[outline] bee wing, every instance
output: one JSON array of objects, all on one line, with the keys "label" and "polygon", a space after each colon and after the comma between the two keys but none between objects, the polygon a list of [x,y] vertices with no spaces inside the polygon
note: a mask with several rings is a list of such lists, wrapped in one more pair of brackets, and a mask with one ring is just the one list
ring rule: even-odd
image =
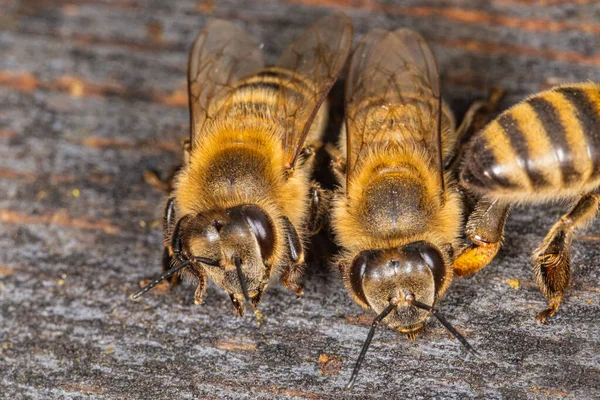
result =
[{"label": "bee wing", "polygon": [[277,96],[277,102],[285,130],[283,141],[284,148],[287,153],[288,167],[293,168],[298,158],[311,125],[317,112],[337,78],[346,61],[352,44],[353,32],[352,23],[344,13],[335,13],[318,21],[308,29],[285,50],[276,63],[277,67],[293,72],[288,78],[283,78]]},{"label": "bee wing", "polygon": [[202,131],[205,123],[216,116],[221,106],[234,89],[235,83],[242,77],[263,67],[263,59],[258,45],[243,29],[232,23],[224,20],[213,20],[197,35],[190,52],[188,68],[188,87],[190,118],[190,142],[192,146]]},{"label": "bee wing", "polygon": [[[391,141],[403,142],[409,133],[414,142],[424,144],[436,165],[443,180],[443,171],[441,155],[441,98],[438,68],[431,50],[421,35],[409,29],[402,29],[392,32],[376,29],[367,34],[359,43],[351,59],[346,87],[345,104],[346,102],[347,178],[349,180],[360,158],[366,154],[370,144],[378,143],[384,144]],[[393,135],[394,129],[403,131],[403,135]]]}]

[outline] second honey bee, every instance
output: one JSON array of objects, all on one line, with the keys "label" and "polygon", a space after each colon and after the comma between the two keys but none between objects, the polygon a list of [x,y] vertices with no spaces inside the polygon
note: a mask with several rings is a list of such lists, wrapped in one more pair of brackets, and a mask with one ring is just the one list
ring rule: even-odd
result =
[{"label": "second honey bee", "polygon": [[556,87],[532,96],[503,113],[474,136],[465,154],[460,173],[461,185],[480,198],[467,224],[467,234],[472,242],[455,261],[455,274],[465,276],[477,271],[489,263],[499,251],[510,206],[515,203],[525,204],[542,203],[559,200],[574,200],[573,208],[552,227],[540,246],[533,253],[536,280],[548,302],[548,307],[537,314],[537,321],[544,322],[558,309],[570,280],[570,249],[574,229],[585,226],[596,216],[600,197],[600,84],[584,83]]},{"label": "second honey bee", "polygon": [[240,316],[244,311],[244,299],[257,306],[272,277],[281,274],[281,283],[298,294],[302,291],[298,282],[304,267],[304,240],[315,229],[323,209],[318,184],[311,182],[312,158],[325,124],[327,108],[322,106],[348,55],[352,40],[352,24],[344,14],[334,14],[317,22],[285,50],[273,67],[264,68],[259,46],[241,29],[227,21],[217,20],[210,23],[198,34],[190,53],[188,79],[191,134],[183,168],[176,176],[173,194],[166,207],[164,232],[165,250],[163,274],[132,296],[137,298],[165,279],[181,276],[196,282],[195,303],[202,303],[208,278],[229,293],[234,308]]},{"label": "second honey bee", "polygon": [[[334,198],[331,220],[336,239],[342,250],[337,262],[348,292],[359,305],[378,314],[357,363],[348,386],[352,387],[378,322],[382,322],[412,339],[433,313],[467,348],[473,350],[466,341],[435,309],[435,305],[445,292],[453,277],[452,263],[454,251],[460,244],[462,221],[462,199],[452,176],[444,167],[453,157],[455,143],[467,129],[472,118],[466,118],[457,130],[451,110],[442,102],[438,70],[433,53],[420,35],[408,29],[401,29],[393,32],[375,30],[366,35],[358,45],[351,59],[346,86],[346,124],[333,165],[341,187]],[[481,104],[477,104],[466,114],[471,117]]]}]

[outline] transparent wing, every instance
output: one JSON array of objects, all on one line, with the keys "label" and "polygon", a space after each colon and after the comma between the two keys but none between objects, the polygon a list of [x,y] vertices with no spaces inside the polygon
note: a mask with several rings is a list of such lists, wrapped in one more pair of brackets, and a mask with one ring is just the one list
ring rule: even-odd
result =
[{"label": "transparent wing", "polygon": [[263,59],[258,45],[243,29],[230,22],[222,20],[213,20],[197,35],[190,52],[188,70],[188,86],[190,117],[190,142],[193,146],[197,138],[203,131],[204,124],[215,117],[220,107],[234,89],[236,82],[242,77],[263,67]]},{"label": "transparent wing", "polygon": [[285,129],[284,144],[287,153],[288,167],[293,168],[303,147],[307,134],[319,108],[337,78],[347,59],[352,43],[352,23],[344,13],[336,13],[322,19],[310,27],[284,51],[276,63],[276,67],[281,70],[291,72],[283,78],[278,93],[278,106]]},{"label": "transparent wing", "polygon": [[350,179],[356,166],[372,144],[385,144],[393,141],[402,142],[407,140],[424,145],[438,169],[443,181],[443,170],[441,158],[441,134],[440,130],[441,102],[439,74],[433,53],[423,38],[416,32],[406,29],[402,29],[392,32],[377,29],[370,32],[358,44],[350,63],[345,96],[346,108],[347,179]]}]

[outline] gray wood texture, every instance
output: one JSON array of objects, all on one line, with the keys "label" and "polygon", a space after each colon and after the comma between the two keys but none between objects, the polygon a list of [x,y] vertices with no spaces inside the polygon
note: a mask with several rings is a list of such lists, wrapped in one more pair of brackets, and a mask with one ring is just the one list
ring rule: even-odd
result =
[{"label": "gray wood texture", "polygon": [[[226,294],[209,284],[205,306],[193,306],[193,287],[184,284],[168,294],[150,294],[137,304],[128,299],[140,280],[160,272],[161,214],[167,196],[144,182],[142,173],[151,167],[165,175],[180,162],[180,141],[188,132],[185,77],[188,49],[197,31],[213,16],[235,21],[264,43],[269,61],[312,21],[335,10],[343,10],[353,19],[357,38],[372,28],[410,27],[422,33],[435,51],[442,73],[445,97],[460,118],[470,102],[484,97],[494,85],[506,90],[501,110],[529,94],[559,83],[600,79],[600,4],[593,1],[535,0],[380,1],[376,0],[215,1],[71,0],[0,0],[0,398],[81,398],[148,399],[197,398],[273,399],[394,398],[580,399],[600,397],[600,275],[597,224],[580,232],[573,245],[573,281],[558,315],[546,325],[536,324],[534,316],[546,303],[533,280],[529,256],[567,206],[557,205],[515,209],[508,222],[505,244],[496,260],[473,278],[454,281],[440,309],[485,357],[474,361],[435,320],[413,343],[390,329],[379,329],[353,393],[343,391],[372,317],[358,308],[344,291],[336,272],[312,261],[301,300],[276,284],[264,296],[261,308],[264,318],[259,325],[253,316],[236,318]],[[328,139],[334,141],[341,119],[342,85],[337,85],[330,97],[334,105]],[[326,256],[327,238],[322,235],[315,246]],[[331,177],[321,171],[321,179],[330,184]]]}]

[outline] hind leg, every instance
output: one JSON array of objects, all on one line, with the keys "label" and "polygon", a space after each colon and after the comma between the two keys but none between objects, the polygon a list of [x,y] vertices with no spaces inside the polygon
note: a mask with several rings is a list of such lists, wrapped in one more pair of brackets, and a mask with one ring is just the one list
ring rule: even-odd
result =
[{"label": "hind leg", "polygon": [[599,196],[594,194],[583,195],[570,212],[562,216],[558,222],[551,228],[540,247],[534,251],[532,257],[535,264],[535,277],[542,292],[548,299],[548,307],[536,315],[537,322],[544,322],[556,312],[562,300],[564,292],[570,281],[570,249],[574,229],[585,225],[596,215],[598,206]]},{"label": "hind leg", "polygon": [[[503,95],[503,89],[495,88],[490,91],[489,97],[485,100],[476,101],[470,105],[461,122],[454,133],[456,144],[456,150],[449,156],[444,159],[445,170],[456,170],[462,160],[462,155],[467,143],[471,137],[471,133],[479,131],[485,124],[489,122],[491,114],[496,108]],[[442,138],[449,142],[453,139],[448,138]]]},{"label": "hind leg", "polygon": [[[175,217],[175,200],[172,196],[167,202],[164,213],[163,220],[163,244],[164,246],[161,261],[162,267],[162,271],[165,272],[172,268],[176,264],[173,264],[174,254],[171,245],[171,237],[172,231],[176,222]],[[157,284],[156,287],[160,292],[166,292],[172,289],[179,281],[179,273],[175,273],[172,277]],[[139,282],[140,286],[144,287],[152,280],[148,279],[144,279]]]},{"label": "hind leg", "polygon": [[506,220],[510,210],[510,206],[493,199],[483,198],[477,204],[474,210],[469,217],[466,228],[466,232],[471,242],[453,262],[453,266],[454,274],[460,277],[467,276],[478,271],[492,261],[501,246]]},{"label": "hind leg", "polygon": [[309,218],[307,222],[307,228],[309,236],[314,236],[326,225],[330,203],[332,195],[330,191],[322,188],[317,182],[313,181],[309,190],[309,195],[310,207]]},{"label": "hind leg", "polygon": [[161,178],[159,172],[153,169],[148,169],[143,172],[143,178],[146,183],[159,191],[167,192],[171,192],[173,188],[173,184],[174,178],[178,171],[184,166],[188,165],[189,161],[191,148],[189,140],[182,141],[183,165],[173,168],[169,173],[166,179]]},{"label": "hind leg", "polygon": [[[346,181],[346,160],[345,156],[342,151],[332,144],[326,144],[325,149],[330,158],[330,168],[336,179],[340,185],[345,185]],[[345,135],[344,130],[341,134]]]},{"label": "hind leg", "polygon": [[[488,122],[489,118],[489,114],[491,114],[497,106],[504,93],[502,89],[498,88],[495,88],[490,91],[489,97],[485,100],[477,101],[472,103],[464,116],[462,121],[456,132],[458,140],[462,142],[468,139],[466,136],[471,127],[475,132],[482,128],[484,124]],[[481,119],[481,121],[477,119],[478,115]]]},{"label": "hind leg", "polygon": [[[204,302],[203,298],[206,290],[206,284],[207,280],[205,270],[200,270],[202,271],[193,272],[193,274],[198,280],[194,295],[194,302],[196,305],[200,305]],[[175,283],[174,284],[172,280],[173,287]]]}]

